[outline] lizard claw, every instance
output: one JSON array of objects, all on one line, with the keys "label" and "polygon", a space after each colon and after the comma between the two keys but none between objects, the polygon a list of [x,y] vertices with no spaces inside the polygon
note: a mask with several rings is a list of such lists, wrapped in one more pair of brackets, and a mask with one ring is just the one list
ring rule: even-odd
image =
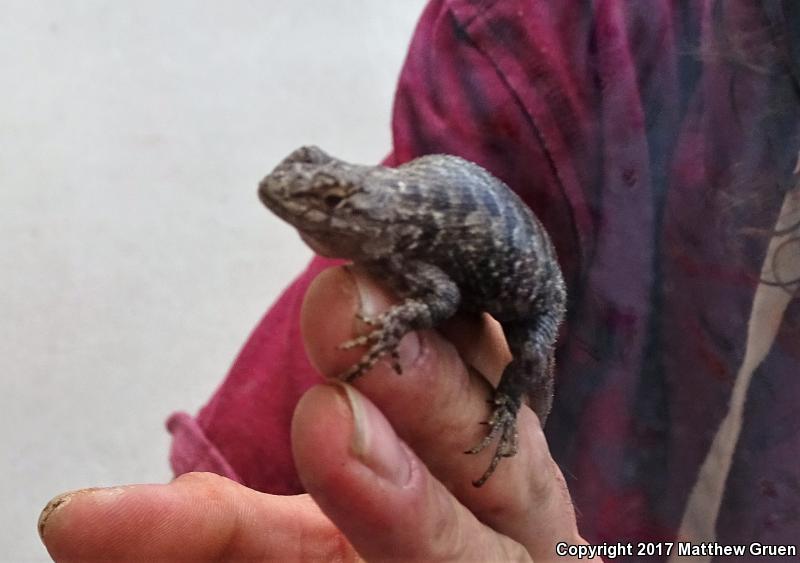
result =
[{"label": "lizard claw", "polygon": [[340,343],[337,347],[337,349],[342,350],[348,350],[357,347],[364,346],[370,342],[370,335],[362,335]]},{"label": "lizard claw", "polygon": [[390,353],[390,361],[391,365],[394,370],[398,375],[402,375],[402,367],[399,360],[399,354],[395,348]]},{"label": "lizard claw", "polygon": [[361,312],[357,312],[355,315],[356,318],[362,322],[368,325],[373,326],[380,324],[381,320],[380,316],[375,317],[366,315]]},{"label": "lizard claw", "polygon": [[484,450],[495,438],[500,437],[497,447],[488,468],[480,478],[472,482],[475,487],[481,487],[495,470],[500,460],[504,457],[510,457],[516,454],[518,449],[517,412],[519,407],[517,403],[506,394],[497,393],[492,401],[494,408],[488,421],[482,423],[489,426],[489,432],[480,443],[465,452],[467,454],[476,454]]}]

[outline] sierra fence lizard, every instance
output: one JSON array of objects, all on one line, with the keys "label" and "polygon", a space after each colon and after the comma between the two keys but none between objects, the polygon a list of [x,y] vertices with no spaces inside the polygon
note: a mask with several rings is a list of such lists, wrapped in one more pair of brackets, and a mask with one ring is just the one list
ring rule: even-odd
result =
[{"label": "sierra fence lizard", "polygon": [[565,287],[552,244],[544,228],[526,205],[501,181],[476,164],[451,155],[427,155],[395,168],[357,165],[334,158],[315,146],[299,148],[281,162],[259,185],[259,197],[268,208],[298,229],[306,242],[320,254],[352,260],[393,289],[402,301],[376,318],[363,319],[374,328],[370,333],[345,342],[342,347],[368,346],[366,354],[341,377],[349,382],[369,370],[381,357],[388,355],[396,371],[401,371],[395,348],[408,331],[433,327],[459,310],[488,313],[501,323],[513,359],[505,369],[492,398],[487,437],[465,453],[479,453],[499,436],[499,442],[489,468],[473,485],[480,486],[491,476],[501,458],[517,453],[517,414],[525,395],[544,426],[553,398],[554,341],[565,310]]}]

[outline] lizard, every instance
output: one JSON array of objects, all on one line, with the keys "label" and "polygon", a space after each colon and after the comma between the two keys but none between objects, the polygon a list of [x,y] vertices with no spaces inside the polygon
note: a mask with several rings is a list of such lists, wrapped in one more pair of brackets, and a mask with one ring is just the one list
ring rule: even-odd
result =
[{"label": "lizard", "polygon": [[350,260],[390,287],[401,301],[373,319],[357,314],[372,330],[341,344],[340,348],[367,347],[363,357],[340,377],[349,382],[369,371],[378,360],[387,356],[396,372],[402,372],[396,351],[400,339],[409,331],[432,328],[460,310],[473,313],[487,312],[501,324],[512,357],[491,397],[487,436],[464,453],[477,454],[497,439],[498,443],[487,471],[472,484],[480,488],[492,474],[502,458],[516,455],[518,448],[517,414],[526,397],[543,427],[553,402],[554,348],[559,326],[565,314],[566,289],[551,239],[537,217],[506,184],[478,165],[457,156],[441,154],[426,155],[396,167],[357,165],[335,158],[315,146],[304,146],[292,152],[260,182],[258,191],[261,202],[276,215],[296,228],[305,242],[318,254]]}]

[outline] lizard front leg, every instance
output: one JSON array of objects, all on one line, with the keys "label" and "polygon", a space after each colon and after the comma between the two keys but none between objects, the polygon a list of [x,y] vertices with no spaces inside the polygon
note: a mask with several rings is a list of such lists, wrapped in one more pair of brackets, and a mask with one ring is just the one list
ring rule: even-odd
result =
[{"label": "lizard front leg", "polygon": [[357,363],[340,376],[342,380],[352,381],[372,368],[379,359],[387,354],[391,356],[394,369],[400,374],[402,369],[397,358],[397,346],[404,335],[413,330],[430,328],[453,315],[457,310],[460,300],[460,292],[454,281],[438,267],[419,261],[399,262],[399,260],[389,260],[373,263],[363,264],[366,270],[377,278],[388,280],[392,287],[403,300],[375,318],[371,318],[359,313],[358,317],[374,328],[369,333],[350,340],[340,345],[341,350],[362,346],[368,346],[368,350]]},{"label": "lizard front leg", "polygon": [[492,474],[503,457],[511,457],[517,453],[518,443],[517,414],[522,404],[523,398],[527,395],[533,409],[539,417],[543,427],[552,404],[554,380],[554,351],[553,346],[556,336],[557,320],[544,315],[531,324],[517,323],[504,325],[504,332],[513,358],[511,363],[506,367],[491,401],[492,411],[486,423],[489,430],[485,438],[465,453],[475,454],[485,449],[495,439],[499,437],[498,444],[489,467],[483,475],[472,484],[477,487],[481,487]]}]

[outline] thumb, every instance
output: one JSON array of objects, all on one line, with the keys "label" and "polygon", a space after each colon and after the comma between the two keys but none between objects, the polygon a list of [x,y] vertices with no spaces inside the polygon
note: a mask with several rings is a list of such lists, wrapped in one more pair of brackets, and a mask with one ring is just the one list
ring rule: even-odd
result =
[{"label": "thumb", "polygon": [[506,560],[529,559],[521,544],[495,532],[477,520],[429,471],[405,443],[400,440],[382,413],[362,394],[353,387],[345,384],[322,384],[308,391],[297,406],[292,425],[293,452],[301,481],[322,510],[345,535],[359,554],[367,560],[392,558],[415,560]]}]

